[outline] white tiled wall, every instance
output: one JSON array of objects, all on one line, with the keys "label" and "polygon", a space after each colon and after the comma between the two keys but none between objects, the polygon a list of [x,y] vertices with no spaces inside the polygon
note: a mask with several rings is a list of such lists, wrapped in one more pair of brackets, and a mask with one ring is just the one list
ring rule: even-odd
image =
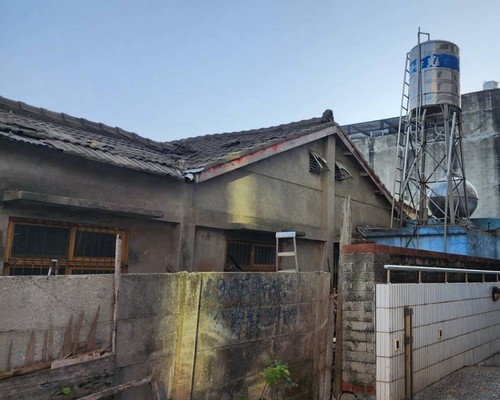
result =
[{"label": "white tiled wall", "polygon": [[[491,287],[499,285],[492,283],[454,283],[442,284],[380,284],[376,286],[376,362],[377,399],[385,400],[404,399],[404,307],[412,307],[413,314],[413,390],[417,392],[463,366],[474,365],[481,362],[500,351],[500,302],[494,302],[491,297]],[[395,345],[399,340],[399,350]]]}]

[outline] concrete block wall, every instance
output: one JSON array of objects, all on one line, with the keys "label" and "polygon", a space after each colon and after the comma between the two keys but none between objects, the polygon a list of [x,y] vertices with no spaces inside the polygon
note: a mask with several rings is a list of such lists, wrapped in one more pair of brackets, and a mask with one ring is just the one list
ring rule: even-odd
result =
[{"label": "concrete block wall", "polygon": [[[376,390],[378,399],[400,399],[405,397],[404,368],[404,307],[412,308],[413,360],[413,389],[415,393],[464,366],[477,365],[500,351],[500,303],[493,301],[491,296],[492,288],[496,283],[431,283],[427,284],[376,284],[376,331],[377,385]],[[400,343],[398,348],[396,342]]]},{"label": "concrete block wall", "polygon": [[[75,275],[71,276],[52,276],[48,279],[44,276],[8,276],[0,277],[0,345],[0,372],[6,372],[9,363],[13,369],[26,365],[29,345],[33,335],[33,363],[61,359],[67,354],[62,354],[65,336],[75,342],[85,342],[98,310],[97,325],[95,343],[100,349],[111,348],[113,289],[113,277],[104,275],[98,277],[87,275]],[[81,316],[83,316],[81,327],[77,338],[77,327]],[[66,334],[69,325],[72,329]]]},{"label": "concrete block wall", "polygon": [[[48,279],[43,276],[0,276],[0,368],[0,375],[4,375],[6,379],[0,379],[0,398],[5,400],[34,399],[47,399],[61,396],[60,388],[68,386],[71,391],[71,398],[77,398],[102,389],[113,384],[116,378],[116,364],[114,355],[110,354],[112,335],[113,276],[105,275],[75,275],[71,276],[52,276]],[[51,362],[71,359],[74,352],[81,355],[86,352],[90,342],[90,350],[103,349],[107,351],[96,353],[104,355],[91,362],[82,363],[51,369]],[[91,334],[96,320],[95,335]],[[25,374],[20,374],[20,367],[24,370]]]},{"label": "concrete block wall", "polygon": [[299,386],[285,397],[291,399],[326,399],[324,391],[327,383],[326,368],[329,328],[328,319],[329,301],[329,274],[319,273],[243,274],[211,274],[202,275],[202,288],[199,306],[199,333],[196,348],[194,372],[194,398],[204,398],[230,399],[245,395],[255,398],[262,391],[263,383],[259,373],[270,360],[279,359],[287,363],[293,379]]},{"label": "concrete block wall", "polygon": [[[152,375],[158,380],[162,397],[169,399],[231,399],[246,395],[257,397],[265,385],[260,372],[273,360],[283,360],[289,367],[292,378],[299,385],[285,396],[289,399],[328,399],[330,394],[331,336],[329,293],[330,274],[316,273],[219,273],[127,274],[121,276],[116,337],[116,354],[111,357],[65,367],[52,374],[45,368],[36,372],[7,379],[0,380],[0,399],[30,399],[34,389],[38,399],[49,399],[58,391],[63,381],[79,397],[103,388]],[[36,338],[34,362],[39,363],[43,356],[43,335],[52,324],[57,327],[57,345],[62,345],[64,333],[71,315],[84,313],[85,319],[81,332],[82,338],[88,331],[88,321],[100,305],[97,335],[100,346],[111,348],[113,296],[113,276],[89,275],[81,276],[39,277],[0,277],[0,299],[5,306],[0,313],[0,359],[5,372],[9,355],[9,342],[13,342],[12,358],[15,366],[23,365],[33,330]],[[120,399],[151,399],[151,389],[146,385],[121,393]],[[54,353],[58,360],[63,355]]]},{"label": "concrete block wall", "polygon": [[[152,375],[158,378],[163,391],[169,399],[218,399],[234,399],[247,395],[251,398],[259,396],[265,384],[260,373],[272,360],[283,360],[289,367],[292,378],[299,386],[287,394],[288,399],[326,399],[329,392],[331,356],[327,338],[332,334],[329,322],[329,274],[323,273],[259,273],[179,273],[175,274],[131,274],[122,276],[117,337],[117,372],[119,381],[123,382]],[[150,399],[150,388],[146,386],[123,392],[121,399]]]},{"label": "concrete block wall", "polygon": [[[182,331],[182,314],[187,306],[192,306],[192,297],[186,300],[186,293],[192,285],[193,278],[196,285],[199,279],[187,273],[175,274],[125,274],[121,276],[118,313],[116,353],[117,378],[116,382],[120,383],[142,379],[147,376],[153,376],[158,379],[167,397],[171,399],[175,373],[179,335]],[[148,384],[122,393],[121,398],[128,399],[149,399],[151,395],[151,390]]]}]

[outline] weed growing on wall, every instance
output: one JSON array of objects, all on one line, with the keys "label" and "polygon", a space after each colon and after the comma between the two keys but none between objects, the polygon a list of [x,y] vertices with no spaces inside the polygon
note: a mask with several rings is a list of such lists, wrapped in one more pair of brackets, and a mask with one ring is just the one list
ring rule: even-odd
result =
[{"label": "weed growing on wall", "polygon": [[[284,390],[293,388],[298,385],[292,381],[292,379],[287,365],[281,361],[277,360],[272,362],[260,373],[264,379],[264,386],[260,396],[255,400],[268,400],[266,396],[269,394],[272,396],[269,400],[281,398]],[[241,396],[238,400],[250,400],[249,396]]]}]

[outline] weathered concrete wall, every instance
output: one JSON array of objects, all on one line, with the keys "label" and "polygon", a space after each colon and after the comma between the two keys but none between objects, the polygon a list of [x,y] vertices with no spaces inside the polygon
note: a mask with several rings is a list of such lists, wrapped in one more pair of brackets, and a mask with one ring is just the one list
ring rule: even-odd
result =
[{"label": "weathered concrete wall", "polygon": [[[174,387],[176,363],[182,362],[182,355],[178,353],[180,340],[188,333],[183,321],[187,318],[192,318],[192,309],[197,300],[194,287],[199,284],[199,277],[185,273],[176,274],[131,274],[123,275],[120,284],[120,295],[118,313],[116,358],[117,370],[117,384],[152,375],[159,379],[162,390],[168,398],[176,398],[172,393]],[[151,389],[146,385],[121,394],[124,399],[151,399]],[[185,361],[190,363],[191,359]]]},{"label": "weathered concrete wall", "polygon": [[293,223],[295,225],[316,229],[325,227],[325,222],[322,218],[322,195],[321,176],[309,173],[309,150],[304,146],[274,156],[207,181],[195,185],[194,206],[201,211],[205,210],[215,212],[225,211],[227,215],[221,215],[221,219],[217,223],[254,225],[267,227],[270,232],[288,228],[287,224]]},{"label": "weathered concrete wall", "polygon": [[[297,254],[298,264],[301,272],[311,272],[317,270],[317,265],[321,265],[324,256],[327,251],[326,247],[329,243],[321,241],[304,240],[299,238],[297,241]],[[282,259],[282,264],[283,268],[294,268],[293,257],[286,259]],[[288,261],[288,265],[284,263]]]},{"label": "weathered concrete wall", "polygon": [[[91,393],[100,388],[152,375],[159,380],[161,395],[169,399],[233,399],[245,394],[258,395],[264,386],[260,373],[269,361],[277,359],[286,362],[298,386],[286,395],[290,399],[327,399],[330,384],[329,369],[331,362],[329,311],[329,273],[275,273],[180,273],[175,274],[126,274],[121,276],[116,340],[116,361],[111,364],[103,359],[62,368],[66,373],[65,380],[58,381],[63,373],[49,373],[45,370],[0,381],[0,398],[11,399],[33,398],[33,382],[37,382],[37,399],[49,399],[63,385],[71,388],[71,398]],[[87,319],[101,305],[97,332],[100,345],[110,348],[111,335],[111,314],[113,299],[113,276],[89,276],[60,276],[47,280],[43,277],[0,277],[1,301],[9,307],[2,307],[0,335],[0,358],[3,372],[7,367],[10,339],[14,342],[12,355],[13,367],[24,363],[31,331],[35,331],[34,361],[39,363],[44,353],[44,333],[53,325],[57,333],[54,348],[64,345],[64,336],[70,316],[86,312],[80,335],[83,339],[89,328]],[[120,399],[151,399],[151,389],[147,385],[122,393]],[[56,359],[62,358],[61,354],[54,352]],[[44,387],[39,384],[39,379],[44,379]]]},{"label": "weathered concrete wall", "polygon": [[[344,273],[344,286],[345,290],[343,307],[344,319],[342,344],[344,351],[342,380],[344,390],[354,392],[361,398],[376,398],[385,399],[379,392],[379,387],[376,383],[380,366],[377,364],[376,349],[380,344],[377,340],[376,327],[380,322],[376,317],[376,285],[386,283],[386,272],[383,267],[387,264],[404,265],[413,265],[454,268],[483,269],[493,269],[500,270],[500,261],[479,258],[371,244],[343,246],[345,256]],[[391,276],[394,284],[402,282],[416,282],[416,273],[397,273],[393,272]],[[479,276],[470,276],[469,281],[481,281]],[[453,277],[463,282],[463,276]]]},{"label": "weathered concrete wall", "polygon": [[[77,334],[73,330],[69,335],[71,340],[79,344],[86,341],[97,313],[97,325],[95,341],[101,349],[110,348],[111,341],[113,290],[113,276],[102,276],[98,278],[91,275],[77,275],[73,276],[53,276],[49,278],[37,276],[29,277],[0,277],[0,298],[2,306],[0,310],[0,371],[6,371],[9,358],[12,369],[26,364],[27,352],[32,335],[34,339],[33,362],[49,361],[64,357],[63,351],[65,336],[68,326],[74,329],[78,324],[79,318],[83,316],[79,338],[73,337]],[[49,343],[52,348],[49,352]]]},{"label": "weathered concrete wall", "polygon": [[323,399],[326,380],[326,362],[328,346],[328,303],[329,289],[328,274],[301,274],[209,274],[203,275],[199,307],[199,334],[196,348],[194,374],[194,398],[205,398],[230,399],[249,394],[253,398],[263,389],[259,373],[269,360],[280,359],[288,364],[293,378],[299,385],[286,396],[291,399]]},{"label": "weathered concrete wall", "polygon": [[[260,241],[273,243],[275,239],[264,235],[284,230],[304,232],[305,236],[298,244],[298,255],[309,262],[302,265],[304,270],[310,270],[311,265],[320,270],[327,270],[327,257],[332,258],[331,251],[334,234],[334,172],[315,174],[309,173],[309,149],[319,152],[326,158],[332,169],[335,164],[335,138],[331,136],[268,158],[194,186],[193,205],[196,210],[196,220],[199,225],[216,228],[213,232],[224,231],[227,238],[241,235],[241,230],[253,231],[253,240],[259,241],[258,232],[262,233]],[[210,258],[216,259],[221,256],[212,250]],[[224,259],[218,269],[222,270]],[[197,235],[197,240],[204,237]],[[215,243],[220,249],[220,242]],[[208,237],[204,241],[208,245]]]},{"label": "weathered concrete wall", "polygon": [[[319,365],[326,360],[327,310],[328,287],[325,274],[239,274],[233,273],[185,274],[169,275],[124,275],[121,284],[121,299],[119,312],[117,352],[117,369],[119,382],[137,379],[152,374],[160,379],[167,398],[178,399],[197,398],[231,399],[247,393],[255,394],[262,390],[262,382],[259,373],[270,359],[281,359],[289,364],[293,376],[300,384],[293,398],[314,398],[325,383],[326,365]],[[123,399],[149,398],[151,389],[146,386],[123,393]],[[302,344],[299,350],[296,346],[297,340]]]},{"label": "weathered concrete wall", "polygon": [[[493,89],[462,95],[462,130],[464,158],[464,164],[467,178],[478,191],[479,199],[478,207],[473,216],[477,218],[484,217],[500,217],[500,211],[500,89]],[[387,187],[392,191],[394,178],[397,135],[388,135],[386,136],[370,137],[359,139],[353,139],[354,143]]]},{"label": "weathered concrete wall", "polygon": [[[125,168],[121,168],[102,163],[94,162],[81,157],[72,156],[56,152],[48,152],[34,146],[28,146],[8,141],[2,143],[0,162],[0,192],[7,190],[22,190],[41,193],[48,193],[66,197],[79,198],[117,204],[127,204],[132,207],[155,210],[161,210],[168,216],[170,221],[179,220],[181,208],[185,203],[189,193],[183,189],[186,185],[182,182]],[[36,169],[32,166],[41,166]]]},{"label": "weathered concrete wall", "polygon": [[[355,227],[359,226],[384,227],[390,226],[391,205],[379,192],[378,188],[374,185],[369,177],[365,176],[364,171],[357,169],[353,158],[345,155],[339,145],[336,152],[336,158],[348,169],[352,176],[351,178],[335,182],[335,200],[336,204],[343,204],[344,199],[349,195],[351,196],[352,218],[352,226]],[[335,209],[335,221],[342,221],[341,212],[342,208],[338,205]],[[336,227],[335,233],[338,241],[339,238],[339,227]]]},{"label": "weathered concrete wall", "polygon": [[379,177],[385,186],[392,192],[393,190],[396,156],[397,135],[390,135],[374,137],[358,138],[352,138],[351,140],[367,161],[370,166]]},{"label": "weathered concrete wall", "polygon": [[[0,203],[0,275],[3,268],[6,234],[9,217],[18,217],[126,229],[130,231],[129,264],[129,272],[165,272],[177,269],[179,264],[177,249],[179,240],[176,230],[182,219],[187,193],[181,189],[191,190],[182,182],[176,182],[163,177],[115,167],[57,153],[49,154],[38,149],[7,142],[0,147],[0,195],[7,190],[19,190],[88,200],[163,212],[165,217],[155,220],[119,215],[111,210],[107,212],[96,210],[79,210],[57,207],[50,204],[23,204],[16,202]],[[44,167],[34,169],[34,165]]]},{"label": "weathered concrete wall", "polygon": [[22,367],[26,370],[39,371],[0,380],[0,399],[44,399],[61,397],[60,387],[71,387],[71,398],[76,398],[102,389],[115,383],[116,368],[114,355],[109,355],[91,363],[79,364],[54,369],[50,369],[52,361],[71,358],[75,354],[81,354],[93,350],[111,350],[112,333],[113,276],[54,276],[47,279],[39,276],[27,277],[0,277],[0,361],[0,374],[4,375]]},{"label": "weathered concrete wall", "polygon": [[473,216],[477,218],[484,217],[500,217],[500,88],[462,95],[462,107],[464,160],[467,179],[477,188],[479,199],[478,209]]},{"label": "weathered concrete wall", "polygon": [[206,228],[204,227],[197,227],[196,232],[194,248],[194,270],[200,272],[223,272],[226,253],[226,236],[222,230]]},{"label": "weathered concrete wall", "polygon": [[178,261],[177,246],[178,240],[176,236],[177,225],[163,221],[150,221],[127,219],[129,220],[122,219],[121,224],[130,231],[129,254],[129,261],[128,272],[133,273],[139,273],[143,272],[156,273],[175,272],[178,268]]},{"label": "weathered concrete wall", "polygon": [[[2,268],[6,231],[10,217],[19,217],[130,230],[128,272],[154,272],[223,270],[225,258],[225,240],[236,232],[251,231],[257,236],[263,236],[282,230],[292,230],[306,233],[299,243],[298,253],[307,271],[313,268],[326,271],[333,258],[333,243],[338,234],[336,201],[349,194],[353,197],[355,223],[361,225],[388,226],[390,221],[387,201],[374,194],[375,185],[359,173],[359,166],[339,151],[336,138],[334,134],[324,138],[276,155],[203,182],[192,184],[117,167],[17,143],[6,142],[0,150],[0,196],[4,191],[17,190],[75,199],[91,200],[108,206],[106,211],[98,208],[76,210],[47,203],[34,204],[16,201],[0,202],[0,269]],[[328,162],[331,171],[315,174],[309,172],[309,149],[322,154]],[[348,167],[354,178],[339,182],[335,181],[334,165],[338,156]],[[125,206],[163,214],[163,217],[147,215],[123,215],[118,209]],[[32,168],[35,164],[43,167]]]}]

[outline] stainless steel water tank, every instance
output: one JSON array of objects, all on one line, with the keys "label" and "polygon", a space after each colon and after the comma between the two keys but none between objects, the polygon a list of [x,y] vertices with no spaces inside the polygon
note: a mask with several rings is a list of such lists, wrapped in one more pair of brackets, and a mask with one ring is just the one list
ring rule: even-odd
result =
[{"label": "stainless steel water tank", "polygon": [[419,83],[418,75],[419,70],[417,60],[419,57],[419,46],[420,48],[420,54],[422,99],[421,106],[429,106],[443,104],[448,104],[460,108],[460,83],[459,60],[459,50],[458,46],[448,41],[434,40],[429,40],[414,47],[410,52],[410,77],[409,84],[410,110],[415,109],[418,105]]},{"label": "stainless steel water tank", "polygon": [[488,90],[497,89],[498,87],[498,81],[491,80],[493,81],[487,81],[483,83],[483,90]]},{"label": "stainless steel water tank", "polygon": [[[443,218],[446,201],[446,194],[447,182],[446,178],[442,178],[438,182],[434,183],[427,193],[427,197],[429,198],[429,208],[433,216],[437,218]],[[454,205],[458,204],[457,216],[464,219],[467,215],[466,205],[463,193],[463,182],[457,185],[459,179],[453,176],[453,185],[455,188],[453,191],[453,195]],[[467,201],[469,214],[469,218],[476,209],[478,204],[478,194],[471,182],[465,181],[465,188],[467,196]]]}]

